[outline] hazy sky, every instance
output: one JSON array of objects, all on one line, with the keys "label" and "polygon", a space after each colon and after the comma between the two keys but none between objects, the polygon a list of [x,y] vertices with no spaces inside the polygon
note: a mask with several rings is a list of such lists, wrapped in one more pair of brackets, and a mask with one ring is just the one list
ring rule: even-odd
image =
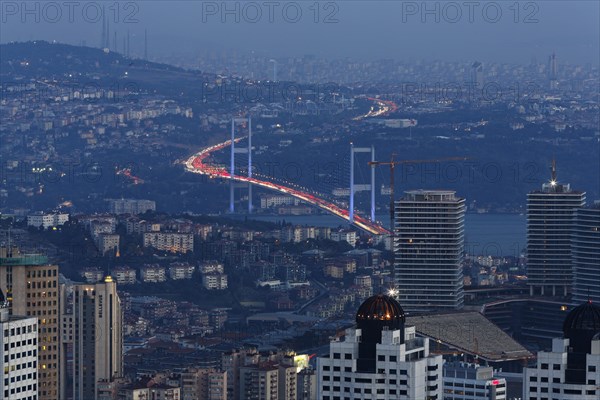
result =
[{"label": "hazy sky", "polygon": [[227,1],[109,1],[99,2],[77,1],[2,1],[0,5],[0,42],[42,39],[75,44],[85,41],[87,45],[100,46],[102,20],[98,13],[102,6],[110,22],[111,46],[115,29],[118,35],[118,50],[122,49],[124,33],[130,30],[132,51],[142,55],[144,30],[148,29],[150,57],[176,54],[192,56],[203,50],[234,49],[241,51],[256,51],[272,57],[311,54],[330,57],[373,58],[466,60],[529,63],[533,56],[543,62],[555,50],[561,63],[600,63],[600,2],[595,0],[585,1],[463,1],[417,2],[396,0],[384,1]]}]

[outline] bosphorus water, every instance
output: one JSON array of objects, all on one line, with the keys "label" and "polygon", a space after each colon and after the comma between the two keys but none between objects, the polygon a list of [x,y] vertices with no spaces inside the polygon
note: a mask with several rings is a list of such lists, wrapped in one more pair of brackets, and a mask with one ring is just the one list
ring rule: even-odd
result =
[{"label": "bosphorus water", "polygon": [[[486,213],[480,214],[468,213],[465,218],[465,251],[471,255],[512,256],[517,257],[524,253],[526,248],[526,216],[518,214],[508,214]],[[344,221],[334,215],[312,215],[304,216],[282,215],[263,215],[258,214],[250,216],[237,215],[233,218],[246,218],[270,222],[284,222],[299,225],[322,226],[333,228],[349,226]],[[384,225],[389,225],[389,215],[378,215],[377,220],[386,221]]]}]

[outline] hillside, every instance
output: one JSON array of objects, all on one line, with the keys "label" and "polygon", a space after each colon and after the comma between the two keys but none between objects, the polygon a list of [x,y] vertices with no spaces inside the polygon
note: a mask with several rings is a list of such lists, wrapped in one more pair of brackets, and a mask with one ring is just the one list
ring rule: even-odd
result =
[{"label": "hillside", "polygon": [[197,96],[205,80],[214,80],[214,74],[203,74],[198,71],[189,71],[173,66],[151,62],[139,59],[129,59],[120,54],[95,48],[40,41],[4,44],[0,45],[0,82],[5,83],[43,78],[47,81],[53,79],[63,82],[67,80],[75,84],[86,84],[93,81],[99,85],[113,85],[123,80],[130,82],[141,90],[157,91],[164,95]]}]

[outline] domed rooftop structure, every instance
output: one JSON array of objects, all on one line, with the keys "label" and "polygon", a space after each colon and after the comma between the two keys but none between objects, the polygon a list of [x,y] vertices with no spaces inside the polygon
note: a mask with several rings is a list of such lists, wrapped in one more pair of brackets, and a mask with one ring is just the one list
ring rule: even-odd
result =
[{"label": "domed rooftop structure", "polygon": [[364,301],[357,311],[356,317],[356,321],[360,328],[363,328],[368,325],[372,325],[380,329],[384,326],[386,326],[390,329],[398,329],[405,324],[405,315],[404,311],[398,302],[393,298],[383,294],[379,294],[371,297]]},{"label": "domed rooftop structure", "polygon": [[573,309],[567,316],[563,324],[563,332],[566,337],[569,332],[582,330],[589,331],[596,333],[600,332],[600,306],[594,305],[590,299],[589,301]]},{"label": "domed rooftop structure", "polygon": [[405,339],[405,315],[404,311],[398,302],[390,296],[379,294],[366,299],[359,308],[356,315],[357,328],[361,330],[361,340],[359,344],[359,356],[357,362],[357,370],[364,372],[374,372],[376,369],[376,352],[377,344],[381,343],[383,330],[400,331],[400,343],[404,343]]},{"label": "domed rooftop structure", "polygon": [[563,324],[563,329],[564,337],[570,339],[570,345],[575,353],[589,353],[591,348],[591,342],[593,337],[600,332],[600,307],[594,304],[589,299],[589,301],[574,308],[567,316]]},{"label": "domed rooftop structure", "polygon": [[579,384],[585,384],[586,380],[586,372],[585,367],[587,354],[590,354],[592,349],[592,341],[600,332],[600,308],[589,300],[588,301],[572,309],[565,319],[563,326],[563,331],[565,339],[569,339],[569,352],[567,356],[567,368],[565,371],[565,382]]}]

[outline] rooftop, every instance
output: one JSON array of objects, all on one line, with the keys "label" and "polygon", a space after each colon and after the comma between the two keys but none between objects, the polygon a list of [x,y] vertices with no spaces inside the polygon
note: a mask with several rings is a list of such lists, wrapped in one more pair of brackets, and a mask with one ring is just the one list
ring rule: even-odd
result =
[{"label": "rooftop", "polygon": [[418,333],[434,340],[438,340],[450,347],[470,354],[477,355],[487,361],[507,361],[533,357],[531,353],[502,330],[478,312],[459,312],[452,313],[407,317],[407,324],[415,326]]},{"label": "rooftop", "polygon": [[24,254],[14,257],[0,257],[0,266],[15,266],[44,265],[48,263],[48,257],[40,254]]},{"label": "rooftop", "polygon": [[308,323],[317,321],[320,318],[310,316],[295,314],[291,312],[277,312],[275,313],[263,313],[255,314],[247,318],[247,321],[276,322],[282,320],[284,320],[289,323]]},{"label": "rooftop", "polygon": [[429,190],[419,189],[417,190],[411,190],[405,191],[405,196],[399,202],[454,202],[464,200],[456,196],[456,192],[452,190]]}]

